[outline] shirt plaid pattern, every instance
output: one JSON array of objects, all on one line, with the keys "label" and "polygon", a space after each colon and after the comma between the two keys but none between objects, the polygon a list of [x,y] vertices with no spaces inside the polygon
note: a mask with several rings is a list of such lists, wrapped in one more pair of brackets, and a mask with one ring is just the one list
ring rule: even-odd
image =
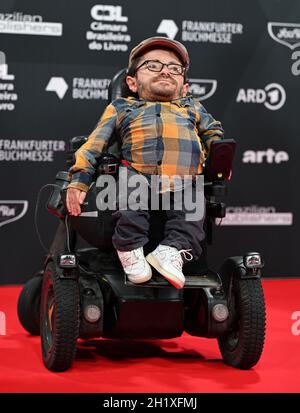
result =
[{"label": "shirt plaid pattern", "polygon": [[70,170],[72,180],[69,186],[75,188],[87,191],[92,181],[99,156],[106,150],[111,136],[116,130],[121,140],[122,158],[131,164],[134,169],[145,174],[149,174],[173,176],[196,175],[202,172],[203,166],[211,141],[223,139],[223,130],[221,124],[210,115],[199,101],[192,97],[186,97],[168,102],[152,102],[131,97],[117,99],[107,106],[96,127],[89,137],[86,143],[80,147],[76,154],[76,162]]}]

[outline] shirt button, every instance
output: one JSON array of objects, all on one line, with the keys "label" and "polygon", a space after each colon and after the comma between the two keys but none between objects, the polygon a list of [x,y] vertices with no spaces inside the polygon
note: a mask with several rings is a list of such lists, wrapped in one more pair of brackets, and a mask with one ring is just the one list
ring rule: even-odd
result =
[{"label": "shirt button", "polygon": [[157,160],[157,165],[161,165],[162,163],[162,161],[160,159],[158,162]]}]

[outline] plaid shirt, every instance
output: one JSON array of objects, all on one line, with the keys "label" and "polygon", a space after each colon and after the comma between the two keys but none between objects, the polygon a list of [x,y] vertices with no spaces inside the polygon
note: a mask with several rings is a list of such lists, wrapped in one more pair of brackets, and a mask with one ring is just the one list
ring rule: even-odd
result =
[{"label": "plaid shirt", "polygon": [[87,141],[76,153],[76,162],[70,170],[72,180],[69,186],[80,190],[87,191],[92,181],[100,154],[106,150],[110,138],[116,129],[122,141],[122,158],[128,162],[136,170],[145,174],[165,175],[169,176],[176,175],[182,176],[187,175],[196,175],[202,172],[203,166],[211,141],[223,138],[223,130],[221,124],[212,117],[198,100],[191,97],[186,97],[168,102],[152,102],[130,97],[117,99],[107,106],[95,129],[90,135]]}]

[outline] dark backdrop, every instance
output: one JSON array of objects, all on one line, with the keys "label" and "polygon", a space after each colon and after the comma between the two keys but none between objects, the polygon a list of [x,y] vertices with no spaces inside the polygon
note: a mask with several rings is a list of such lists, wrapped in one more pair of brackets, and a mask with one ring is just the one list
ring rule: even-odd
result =
[{"label": "dark backdrop", "polygon": [[[228,138],[234,137],[238,143],[233,176],[229,189],[227,217],[214,232],[214,245],[210,252],[212,266],[217,268],[227,255],[238,255],[250,250],[262,251],[266,260],[265,276],[298,276],[299,219],[297,214],[299,199],[298,181],[299,163],[296,156],[300,149],[299,132],[300,52],[300,2],[296,0],[226,0],[168,1],[112,0],[100,3],[96,0],[72,1],[1,0],[0,9],[0,166],[1,180],[0,213],[1,247],[0,283],[21,283],[41,267],[44,255],[34,229],[34,212],[38,190],[44,183],[53,183],[57,171],[65,167],[65,150],[70,137],[90,133],[107,102],[107,89],[110,80],[119,69],[126,66],[129,50],[144,38],[156,35],[163,35],[184,42],[190,53],[192,63],[189,74],[192,92],[200,96],[204,105],[217,119],[221,120]],[[38,219],[44,243],[48,246],[55,231],[57,220],[45,212],[45,193]]]}]

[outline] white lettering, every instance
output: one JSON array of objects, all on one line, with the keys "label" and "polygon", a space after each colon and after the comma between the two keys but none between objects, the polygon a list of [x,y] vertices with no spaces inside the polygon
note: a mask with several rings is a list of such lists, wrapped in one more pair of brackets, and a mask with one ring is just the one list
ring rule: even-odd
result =
[{"label": "white lettering", "polygon": [[0,79],[3,80],[14,80],[15,76],[11,74],[8,74],[8,68],[7,64],[3,63],[0,62]]},{"label": "white lettering", "polygon": [[111,42],[104,42],[103,46],[104,50],[109,51],[121,51],[126,52],[128,50],[128,46],[124,44],[115,44]]},{"label": "white lettering", "polygon": [[291,71],[294,76],[296,76],[300,75],[300,50],[293,52],[292,56],[292,60],[297,60],[292,64]]},{"label": "white lettering", "polygon": [[40,15],[27,15],[26,13],[24,16],[22,12],[14,12],[12,13],[0,13],[0,20],[11,21],[37,21],[42,22],[42,16]]},{"label": "white lettering", "polygon": [[9,206],[5,205],[0,205],[0,216],[5,217],[11,216],[15,216],[15,208],[10,208]]},{"label": "white lettering", "polygon": [[3,110],[3,111],[6,110],[13,111],[15,109],[15,105],[11,103],[0,103],[0,111]]},{"label": "white lettering", "polygon": [[287,39],[300,39],[300,29],[298,28],[294,28],[289,30],[289,29],[285,27],[279,30],[277,37],[280,39],[282,38]]},{"label": "white lettering", "polygon": [[91,11],[91,15],[94,20],[107,21],[127,22],[128,21],[128,17],[124,16],[122,16],[122,7],[120,6],[104,5],[96,5],[92,7]]},{"label": "white lettering", "polygon": [[219,22],[202,22],[198,21],[182,20],[182,41],[199,42],[204,42],[219,43],[228,44],[232,43],[233,35],[238,34],[242,34],[243,30],[243,25],[239,23]]},{"label": "white lettering", "polygon": [[62,36],[62,23],[43,22],[35,21],[8,21],[0,20],[0,33],[13,34],[37,35],[52,36]]},{"label": "white lettering", "polygon": [[246,93],[244,89],[240,89],[238,93],[237,100],[235,101],[239,102],[243,102],[245,103],[247,102],[247,98]]},{"label": "white lettering", "polygon": [[264,151],[259,150],[259,151],[248,150],[244,152],[242,162],[245,163],[262,163],[265,161],[270,164],[274,163],[279,164],[283,162],[287,162],[289,160],[289,156],[287,152],[283,151],[280,151],[276,152],[272,149],[270,148]]},{"label": "white lettering", "polygon": [[256,89],[250,89],[244,90],[246,89],[241,88],[238,93],[236,101],[238,102],[249,103],[262,103],[264,102],[266,98],[266,94],[264,90],[260,89],[254,90]]},{"label": "white lettering", "polygon": [[279,84],[275,83],[271,83],[266,86],[264,90],[262,89],[251,89],[253,88],[245,89],[243,88],[239,89],[236,99],[237,104],[238,102],[246,103],[256,103],[261,104],[263,103],[266,108],[270,110],[277,110],[281,108],[284,104],[286,100],[286,93],[283,87]]}]

